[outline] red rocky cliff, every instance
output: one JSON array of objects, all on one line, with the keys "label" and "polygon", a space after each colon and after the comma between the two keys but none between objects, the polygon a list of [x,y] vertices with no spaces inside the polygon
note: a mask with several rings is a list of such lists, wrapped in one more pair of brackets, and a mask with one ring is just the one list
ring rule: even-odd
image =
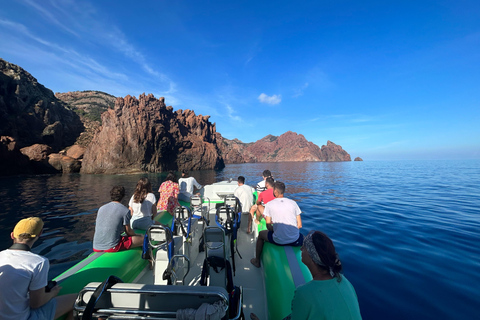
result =
[{"label": "red rocky cliff", "polygon": [[102,114],[102,126],[95,136],[85,152],[81,172],[86,173],[126,173],[146,171],[151,172],[186,169],[192,170],[211,169],[217,169],[223,167],[224,163],[216,145],[215,125],[209,122],[209,116],[196,116],[194,112],[189,110],[173,112],[173,108],[165,105],[164,98],[157,99],[152,95],[141,94],[138,99],[134,97],[117,98],[114,109],[108,110]]}]

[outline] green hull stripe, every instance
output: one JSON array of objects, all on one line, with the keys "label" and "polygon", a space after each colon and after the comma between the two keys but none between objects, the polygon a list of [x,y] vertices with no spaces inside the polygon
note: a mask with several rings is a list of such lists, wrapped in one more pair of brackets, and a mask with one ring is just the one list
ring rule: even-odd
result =
[{"label": "green hull stripe", "polygon": [[[262,255],[262,260],[264,271],[265,282],[269,319],[274,320],[280,320],[287,316],[291,313],[291,302],[293,298],[296,287],[285,251],[285,247],[274,245],[270,243],[265,243]],[[292,252],[294,253],[295,259],[302,275],[304,284],[312,279],[309,269],[301,262],[301,254],[300,247],[291,247]],[[300,277],[297,271],[296,276]],[[296,281],[302,282],[300,279]]]}]

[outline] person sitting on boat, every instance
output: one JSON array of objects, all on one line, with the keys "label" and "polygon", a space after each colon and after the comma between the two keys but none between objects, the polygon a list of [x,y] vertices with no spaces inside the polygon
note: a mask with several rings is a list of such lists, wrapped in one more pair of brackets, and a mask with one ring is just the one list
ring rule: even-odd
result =
[{"label": "person sitting on boat", "polygon": [[182,170],[182,178],[179,179],[180,195],[179,193],[178,199],[185,202],[190,202],[192,195],[193,197],[194,187],[200,190],[203,186],[199,184],[194,177],[189,176],[189,174],[188,170],[183,169],[185,170]]},{"label": "person sitting on boat", "polygon": [[275,198],[273,192],[274,179],[271,177],[265,178],[265,184],[268,189],[260,193],[257,200],[256,204],[251,207],[250,212],[250,216],[248,230],[251,230],[251,224],[254,218],[255,213],[256,215],[256,220],[258,224],[263,216],[264,209],[266,204]]},{"label": "person sitting on boat", "polygon": [[[249,214],[250,208],[252,207],[253,203],[253,195],[254,189],[248,185],[245,184],[245,177],[241,176],[237,177],[237,182],[238,186],[234,191],[235,198],[236,196],[240,202],[241,206],[241,212],[245,214]],[[250,226],[251,222],[249,222]]]},{"label": "person sitting on boat", "polygon": [[258,193],[265,191],[266,189],[267,191],[267,188],[265,184],[265,180],[269,177],[273,176],[272,175],[270,171],[271,170],[264,170],[262,174],[263,180],[258,183],[256,187]]},{"label": "person sitting on boat", "polygon": [[170,171],[167,176],[165,180],[161,185],[159,189],[160,196],[159,200],[157,204],[157,211],[168,211],[172,215],[174,215],[174,211],[176,207],[181,205],[178,203],[179,187],[175,173],[172,171]]},{"label": "person sitting on boat", "polygon": [[284,197],[285,187],[284,183],[278,181],[274,183],[273,190],[275,198],[274,200],[269,201],[264,210],[264,214],[268,230],[261,231],[258,236],[256,246],[256,257],[250,260],[255,267],[259,268],[261,255],[265,241],[278,245],[285,246],[285,245],[296,246],[302,245],[303,237],[299,230],[302,226],[301,216],[300,218],[301,211],[296,202],[295,201]]},{"label": "person sitting on boat", "polygon": [[73,319],[72,310],[77,294],[57,296],[62,286],[55,285],[47,293],[46,288],[48,282],[49,260],[30,251],[32,247],[42,233],[44,224],[39,217],[31,217],[18,221],[11,235],[14,244],[10,248],[0,252],[0,306],[0,319],[5,320],[45,319],[52,320],[68,313],[68,318]]},{"label": "person sitting on boat", "polygon": [[[357,320],[361,319],[358,299],[354,288],[344,275],[341,274],[342,269],[342,265],[339,259],[332,241],[327,235],[319,231],[311,231],[305,238],[301,249],[302,255],[301,254],[302,261],[308,268],[314,279],[298,287],[295,292],[291,307],[293,313],[284,319],[299,320],[312,320],[321,319],[330,320],[334,319]],[[251,314],[251,319],[259,319],[255,314]]]},{"label": "person sitting on boat", "polygon": [[[96,252],[116,252],[130,249],[130,248],[142,246],[143,242],[143,235],[138,235],[131,229],[130,224],[131,217],[129,209],[121,203],[121,202],[125,195],[125,190],[123,186],[115,186],[111,189],[110,194],[111,202],[100,207],[97,214],[93,242],[93,250]],[[126,236],[120,235],[125,232]]]},{"label": "person sitting on boat", "polygon": [[132,229],[136,229],[147,230],[152,224],[161,224],[153,220],[157,213],[156,206],[156,198],[152,191],[151,182],[145,177],[139,180],[136,186],[136,188],[129,202],[129,208],[132,215],[130,224]]}]

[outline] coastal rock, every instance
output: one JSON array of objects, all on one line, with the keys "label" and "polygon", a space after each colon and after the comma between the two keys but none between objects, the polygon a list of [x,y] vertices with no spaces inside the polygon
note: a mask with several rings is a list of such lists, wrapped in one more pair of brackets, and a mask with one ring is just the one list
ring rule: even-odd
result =
[{"label": "coastal rock", "polygon": [[322,155],[325,160],[323,161],[351,161],[351,158],[349,154],[345,151],[344,151],[342,147],[330,141],[327,141],[327,145],[322,145],[321,149]]},{"label": "coastal rock", "polygon": [[223,168],[224,162],[220,155],[216,144],[215,125],[209,122],[209,116],[196,116],[194,112],[190,110],[172,112],[174,108],[165,106],[164,98],[157,99],[152,95],[141,94],[138,98],[130,96],[123,98],[117,98],[114,108],[102,113],[102,126],[85,151],[81,173],[110,173],[157,172],[186,169],[190,170],[213,169]]},{"label": "coastal rock", "polygon": [[48,157],[48,164],[50,165],[56,170],[60,172],[67,173],[76,173],[80,172],[81,166],[81,162],[78,160],[68,156],[56,153],[54,154],[50,154]]},{"label": "coastal rock", "polygon": [[56,97],[70,106],[79,116],[85,128],[76,141],[75,144],[85,147],[90,143],[101,125],[101,114],[109,109],[113,109],[117,98],[112,95],[99,91],[90,91],[80,91],[61,93],[55,93]]},{"label": "coastal rock", "polygon": [[51,153],[52,153],[52,149],[50,146],[42,144],[34,144],[34,145],[20,149],[21,153],[25,155],[32,161],[41,161],[46,160]]},{"label": "coastal rock", "polygon": [[73,146],[69,148],[66,152],[66,155],[74,159],[82,159],[84,155],[86,148],[79,145],[73,145]]},{"label": "coastal rock", "polygon": [[21,153],[17,143],[12,137],[6,136],[0,136],[0,175],[4,176],[5,175],[28,174],[33,172],[30,166],[30,162],[28,157]]},{"label": "coastal rock", "polygon": [[0,128],[0,134],[12,137],[21,148],[35,144],[45,144],[51,147],[55,152],[73,144],[83,130],[83,126],[77,114],[54,96],[53,92],[42,85],[30,74],[23,69],[0,58],[0,118],[3,122]]},{"label": "coastal rock", "polygon": [[359,157],[357,157],[353,160],[356,161],[363,161],[363,159]]},{"label": "coastal rock", "polygon": [[220,133],[216,133],[217,144],[220,150],[225,163],[227,164],[238,163],[250,163],[257,162],[256,157],[252,153],[248,151],[248,146],[253,143],[244,143],[238,139],[230,140],[222,137]]},{"label": "coastal rock", "polygon": [[326,146],[319,147],[313,143],[306,140],[305,136],[289,131],[279,136],[269,135],[253,143],[244,143],[237,139],[229,140],[222,137],[217,132],[217,141],[223,157],[226,163],[264,162],[289,162],[312,161],[350,161],[350,155],[339,146],[329,141]]}]

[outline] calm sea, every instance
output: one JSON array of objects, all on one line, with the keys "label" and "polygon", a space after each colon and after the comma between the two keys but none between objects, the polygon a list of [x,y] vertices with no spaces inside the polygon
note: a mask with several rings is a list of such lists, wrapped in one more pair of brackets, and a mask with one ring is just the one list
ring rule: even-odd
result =
[{"label": "calm sea", "polygon": [[[229,165],[221,171],[200,171],[192,173],[202,185],[244,175],[248,184],[255,185],[261,178],[261,172],[268,167],[273,173],[275,178],[286,183],[288,196],[298,201],[303,213],[303,234],[312,229],[322,230],[332,238],[343,263],[345,275],[356,288],[363,319],[480,319],[480,182],[480,160],[463,161],[388,161],[329,163],[282,163]],[[32,250],[49,258],[51,262],[51,277],[57,275],[91,253],[96,209],[109,200],[109,189],[116,184],[123,184],[130,196],[140,176],[149,176],[156,191],[165,176],[157,174],[142,175],[48,175],[0,178],[0,250],[10,246],[10,233],[18,219],[29,216],[40,216],[47,222],[44,235]]]}]

